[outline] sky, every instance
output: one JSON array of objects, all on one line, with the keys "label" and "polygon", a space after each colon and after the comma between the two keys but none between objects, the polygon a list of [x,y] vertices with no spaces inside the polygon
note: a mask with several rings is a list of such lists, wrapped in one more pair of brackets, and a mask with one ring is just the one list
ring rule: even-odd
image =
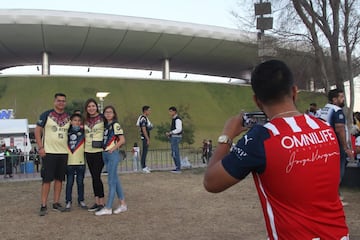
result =
[{"label": "sky", "polygon": [[230,10],[236,7],[237,0],[126,0],[104,0],[102,1],[94,0],[12,0],[1,0],[1,9],[21,8],[24,9],[37,9],[60,10],[114,14],[119,15],[154,18],[203,24],[219,26],[232,28],[236,28],[236,22],[230,13]]},{"label": "sky", "polygon": [[[16,0],[1,0],[0,9],[36,9],[59,10],[99,13],[152,18],[202,24],[217,26],[236,29],[236,19],[231,15],[230,11],[236,7],[238,0],[126,0],[104,0],[102,1],[94,0]],[[75,75],[96,76],[100,75],[105,76],[143,77],[152,78],[161,78],[163,73],[154,71],[150,76],[148,71],[144,71],[125,69],[117,69],[91,68],[89,72],[86,67],[70,67],[66,66],[58,67],[52,66],[49,72],[53,75],[64,74]],[[9,69],[1,71],[2,75],[13,74],[40,74],[36,66],[28,66]],[[210,77],[203,77],[199,75],[191,74],[186,74],[186,80],[197,79],[197,80],[206,79]],[[171,73],[169,78],[184,79],[185,74]],[[211,80],[221,82],[228,81],[229,79],[215,77]]]}]

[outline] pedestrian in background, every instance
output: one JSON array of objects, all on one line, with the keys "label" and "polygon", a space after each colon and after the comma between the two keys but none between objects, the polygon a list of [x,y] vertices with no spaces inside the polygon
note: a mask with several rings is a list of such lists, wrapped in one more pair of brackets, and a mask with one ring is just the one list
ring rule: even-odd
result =
[{"label": "pedestrian in background", "polygon": [[171,123],[170,131],[166,133],[166,137],[167,135],[170,140],[171,148],[171,153],[174,161],[175,167],[176,168],[171,171],[173,173],[181,173],[181,163],[179,147],[179,143],[181,142],[182,138],[182,133],[183,129],[182,122],[181,118],[178,115],[176,107],[172,106],[167,110],[169,110],[169,114],[172,120]]},{"label": "pedestrian in background", "polygon": [[[341,183],[342,179],[345,174],[345,171],[347,163],[347,158],[352,159],[354,153],[350,146],[349,147],[348,141],[350,138],[345,115],[342,109],[345,105],[345,95],[343,90],[339,89],[333,89],[328,92],[328,102],[320,111],[320,118],[329,123],[334,130],[336,134],[340,151],[340,171],[339,186]],[[343,197],[341,196],[342,203],[344,206],[349,204],[343,201]]]},{"label": "pedestrian in background", "polygon": [[151,169],[146,165],[146,159],[148,151],[148,148],[150,144],[150,131],[152,130],[153,126],[148,117],[151,113],[151,111],[150,106],[146,105],[142,107],[142,115],[140,115],[138,119],[137,124],[140,128],[140,135],[142,142],[142,147],[141,162],[142,172],[146,173],[150,173]]}]

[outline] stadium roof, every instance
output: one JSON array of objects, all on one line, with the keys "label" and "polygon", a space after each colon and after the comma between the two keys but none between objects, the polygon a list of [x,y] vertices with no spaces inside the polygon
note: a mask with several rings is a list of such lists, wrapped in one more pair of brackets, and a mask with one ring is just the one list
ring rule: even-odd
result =
[{"label": "stadium roof", "polygon": [[157,70],[162,70],[164,59],[170,59],[170,71],[238,78],[244,78],[244,74],[250,70],[258,61],[256,33],[246,33],[238,30],[205,25],[145,18],[91,13],[44,10],[26,10],[4,9],[0,11],[0,70],[14,66],[37,65],[42,65],[42,52],[48,52],[50,64],[95,67],[106,67]]}]

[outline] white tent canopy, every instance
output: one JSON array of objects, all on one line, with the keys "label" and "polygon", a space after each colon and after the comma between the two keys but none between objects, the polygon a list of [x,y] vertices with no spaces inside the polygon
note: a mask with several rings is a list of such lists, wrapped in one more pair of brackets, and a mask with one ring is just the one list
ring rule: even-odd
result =
[{"label": "white tent canopy", "polygon": [[0,135],[4,135],[21,134],[28,134],[28,120],[26,119],[3,119],[5,120],[0,120]]},{"label": "white tent canopy", "polygon": [[3,119],[1,120],[0,121],[0,143],[12,148],[17,148],[24,152],[28,153],[31,149],[31,145],[29,137],[29,133],[28,120],[26,119]]}]

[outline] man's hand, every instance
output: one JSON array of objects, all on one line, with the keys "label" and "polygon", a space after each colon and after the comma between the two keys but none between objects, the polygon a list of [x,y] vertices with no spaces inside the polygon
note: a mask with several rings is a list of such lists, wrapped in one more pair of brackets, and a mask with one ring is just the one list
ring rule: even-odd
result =
[{"label": "man's hand", "polygon": [[350,159],[352,162],[354,159],[354,151],[352,149],[348,148],[346,149],[345,150],[345,151],[347,155]]},{"label": "man's hand", "polygon": [[248,130],[248,128],[245,128],[243,125],[243,114],[241,113],[228,119],[224,126],[223,130],[223,134],[227,135],[230,139],[234,139],[235,137],[239,135],[243,132]]},{"label": "man's hand", "polygon": [[41,157],[45,157],[46,153],[44,148],[40,148],[38,151],[38,152]]}]

